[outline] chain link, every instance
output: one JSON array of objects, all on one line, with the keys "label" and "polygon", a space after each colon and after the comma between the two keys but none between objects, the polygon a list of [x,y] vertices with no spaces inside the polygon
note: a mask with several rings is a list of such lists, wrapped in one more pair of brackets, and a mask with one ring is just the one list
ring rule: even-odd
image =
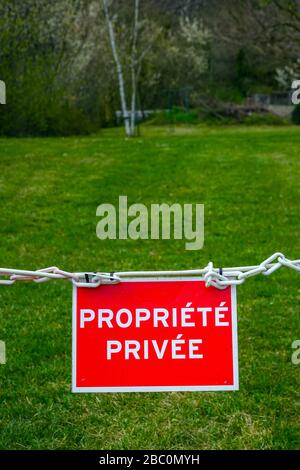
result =
[{"label": "chain link", "polygon": [[73,273],[61,270],[56,267],[43,268],[35,271],[21,270],[6,268],[0,268],[0,284],[7,285],[11,285],[18,281],[32,281],[39,283],[57,279],[65,279],[71,281],[76,287],[96,287],[103,284],[116,284],[127,278],[156,277],[177,277],[200,276],[204,279],[207,287],[212,286],[220,289],[224,289],[229,286],[243,284],[247,278],[261,274],[266,276],[271,274],[283,266],[287,267],[300,273],[300,260],[289,260],[284,254],[277,252],[256,266],[246,266],[220,269],[214,266],[210,261],[205,268],[201,269],[178,271],[139,271],[108,273],[93,272]]},{"label": "chain link", "polygon": [[289,260],[282,253],[278,252],[272,255],[257,266],[247,266],[239,268],[225,268],[223,271],[227,274],[225,275],[220,274],[220,270],[216,270],[211,263],[208,264],[207,271],[204,275],[204,279],[206,282],[206,286],[212,286],[223,289],[231,285],[239,285],[245,282],[245,280],[253,276],[260,274],[266,275],[266,276],[271,274],[283,266],[285,266],[297,271],[300,272],[300,260]]}]

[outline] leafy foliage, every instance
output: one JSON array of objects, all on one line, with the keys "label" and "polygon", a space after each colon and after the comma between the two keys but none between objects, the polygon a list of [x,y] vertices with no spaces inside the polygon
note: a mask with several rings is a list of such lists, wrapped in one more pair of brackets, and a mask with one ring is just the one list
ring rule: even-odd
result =
[{"label": "leafy foliage", "polygon": [[297,125],[300,125],[300,105],[296,105],[292,113],[292,122]]}]

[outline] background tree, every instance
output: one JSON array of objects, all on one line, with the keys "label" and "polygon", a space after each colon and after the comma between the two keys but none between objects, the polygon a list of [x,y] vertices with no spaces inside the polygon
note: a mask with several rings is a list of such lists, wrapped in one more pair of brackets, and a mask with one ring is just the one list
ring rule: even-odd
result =
[{"label": "background tree", "polygon": [[0,108],[0,133],[7,135],[63,135],[92,132],[104,127],[117,124],[116,112],[121,108],[126,135],[134,135],[137,110],[149,109],[153,111],[167,109],[172,105],[182,106],[182,101],[175,91],[188,90],[191,106],[199,107],[206,99],[215,109],[220,102],[243,101],[250,94],[258,92],[268,93],[289,88],[291,80],[299,77],[300,11],[300,0],[164,0],[55,0],[13,0],[0,3],[0,78],[7,84],[7,105]]},{"label": "background tree", "polygon": [[[127,136],[135,136],[137,92],[142,69],[143,65],[153,46],[163,29],[158,27],[146,17],[141,18],[140,11],[141,4],[140,0],[134,0],[132,13],[128,9],[125,13],[122,7],[114,16],[110,13],[108,0],[102,0],[103,4],[113,58],[115,63],[118,80],[122,113],[124,122],[125,132]],[[117,35],[116,31],[122,32],[125,30],[133,32],[126,37],[121,34]],[[129,114],[127,103],[131,102]],[[116,1],[114,6],[118,9],[119,5]],[[119,19],[119,27],[114,26]],[[131,98],[127,100],[127,93]],[[109,4],[113,7],[113,1]],[[127,72],[123,73],[126,67]],[[126,77],[128,82],[126,87]]]}]

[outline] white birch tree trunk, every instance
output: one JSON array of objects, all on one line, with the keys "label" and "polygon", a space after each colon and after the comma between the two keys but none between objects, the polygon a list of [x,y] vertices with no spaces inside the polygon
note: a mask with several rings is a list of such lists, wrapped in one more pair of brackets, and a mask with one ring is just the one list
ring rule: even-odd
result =
[{"label": "white birch tree trunk", "polygon": [[135,135],[136,109],[137,82],[137,68],[138,64],[137,51],[138,31],[139,25],[139,0],[135,0],[134,18],[133,33],[132,49],[131,58],[131,89],[132,87],[131,94],[131,118],[130,122],[131,132],[131,136]]},{"label": "white birch tree trunk", "polygon": [[4,81],[0,80],[0,104],[6,104],[6,86]]},{"label": "white birch tree trunk", "polygon": [[108,4],[108,0],[102,0],[106,20],[109,34],[110,44],[112,52],[116,67],[118,79],[119,87],[120,98],[125,130],[126,136],[130,137],[132,135],[129,115],[127,107],[125,87],[125,83],[124,78],[122,65],[119,57],[116,45],[115,35],[112,21],[109,14]]}]

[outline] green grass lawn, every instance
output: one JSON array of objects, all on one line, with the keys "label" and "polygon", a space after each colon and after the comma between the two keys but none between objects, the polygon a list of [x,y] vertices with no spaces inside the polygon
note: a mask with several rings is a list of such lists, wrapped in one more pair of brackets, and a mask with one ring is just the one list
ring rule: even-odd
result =
[{"label": "green grass lawn", "polygon": [[[169,129],[144,127],[140,138],[125,141],[121,130],[108,130],[95,137],[34,139],[0,139],[0,169],[1,223],[0,266],[24,269],[35,269],[55,265],[70,271],[172,269],[204,267],[210,259],[218,266],[257,264],[275,251],[281,251],[291,258],[300,258],[300,158],[300,128],[187,128]],[[20,283],[9,287],[0,286],[0,340],[6,341],[7,363],[0,366],[0,449],[299,449],[299,401],[300,367],[291,363],[291,343],[300,337],[300,276],[295,272],[283,268],[268,278],[262,276],[250,279],[238,289],[240,392],[97,394],[71,394],[71,284],[64,280],[46,284]],[[128,195],[128,203],[205,203],[205,243],[202,251],[185,251],[184,241],[100,241],[96,236],[96,207],[103,202],[117,203],[119,195]]]}]

